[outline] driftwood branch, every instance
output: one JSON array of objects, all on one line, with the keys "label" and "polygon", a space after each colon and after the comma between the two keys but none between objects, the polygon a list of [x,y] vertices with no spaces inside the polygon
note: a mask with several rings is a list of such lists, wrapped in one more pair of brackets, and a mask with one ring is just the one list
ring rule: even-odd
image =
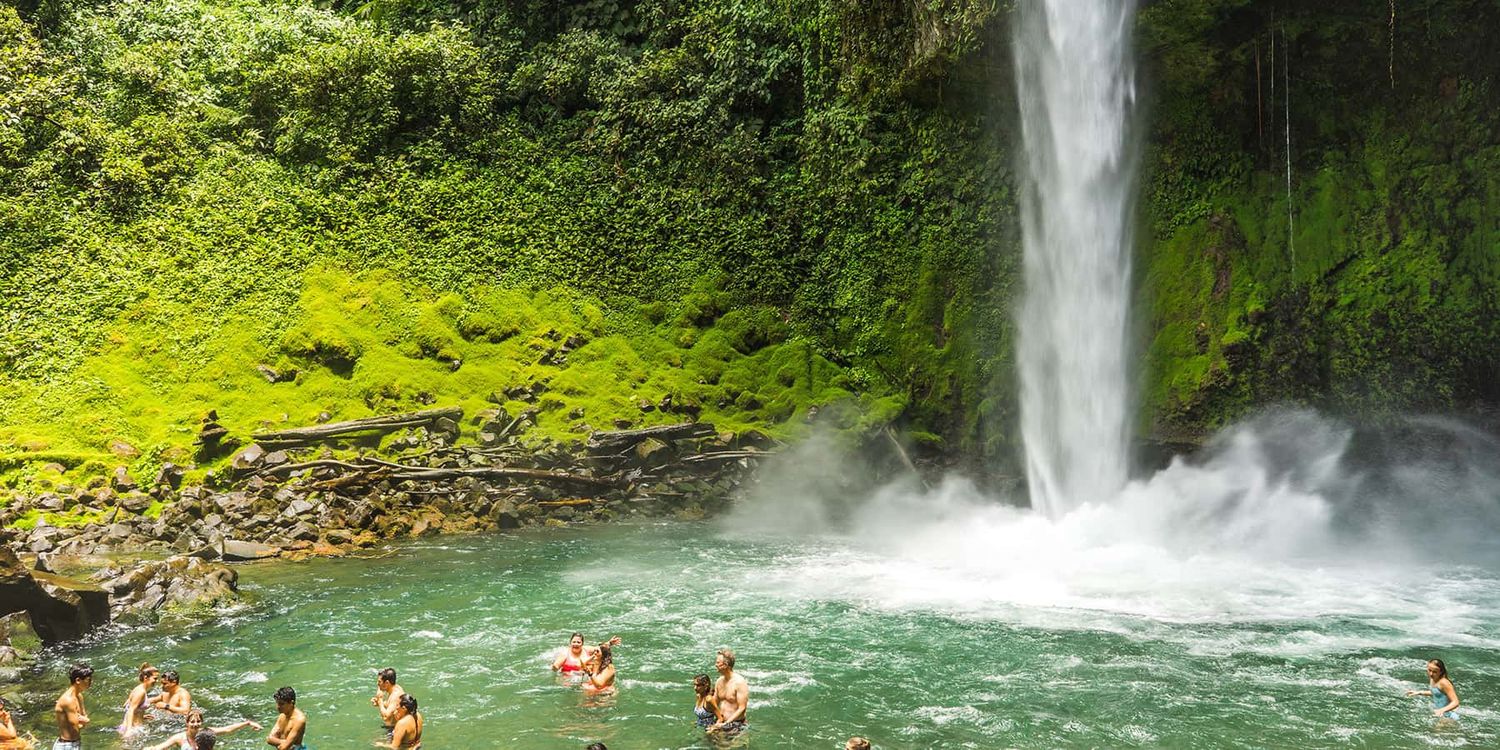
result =
[{"label": "driftwood branch", "polygon": [[264,444],[283,444],[313,442],[343,435],[370,432],[390,432],[400,428],[420,426],[430,424],[442,418],[457,420],[462,418],[462,407],[447,407],[410,413],[359,419],[322,425],[284,430],[254,433],[252,437],[256,442]]},{"label": "driftwood branch", "polygon": [[591,435],[587,444],[590,452],[597,454],[622,451],[648,439],[672,440],[701,437],[714,434],[715,430],[711,423],[690,422],[632,430],[596,432]]},{"label": "driftwood branch", "polygon": [[533,469],[497,467],[482,467],[427,469],[417,469],[394,474],[390,478],[396,481],[442,481],[466,477],[517,479],[526,479],[538,481],[568,483],[590,486],[612,488],[620,488],[624,485],[616,480],[552,471]]},{"label": "driftwood branch", "polygon": [[684,457],[680,460],[685,463],[695,463],[721,461],[736,460],[744,458],[763,458],[775,455],[773,451],[743,450],[723,451],[704,453]]}]

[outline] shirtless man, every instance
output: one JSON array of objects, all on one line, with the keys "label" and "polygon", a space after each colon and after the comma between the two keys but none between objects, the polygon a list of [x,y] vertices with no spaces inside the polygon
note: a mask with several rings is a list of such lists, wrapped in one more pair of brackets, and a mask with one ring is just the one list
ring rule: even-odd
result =
[{"label": "shirtless man", "polygon": [[292,687],[281,687],[275,692],[274,697],[279,715],[273,730],[267,738],[265,743],[279,750],[305,750],[303,742],[306,726],[306,718],[304,713],[296,707],[296,694]]},{"label": "shirtless man", "polygon": [[179,673],[174,670],[169,670],[161,673],[161,692],[152,703],[153,707],[165,710],[173,714],[185,716],[192,710],[192,702],[190,692],[181,686]]},{"label": "shirtless man", "polygon": [[87,665],[75,665],[70,672],[70,687],[61,694],[54,705],[54,712],[58,728],[59,738],[53,746],[53,750],[81,750],[81,731],[90,721],[81,695],[91,686],[93,670]]},{"label": "shirtless man", "polygon": [[743,730],[747,724],[748,684],[744,678],[734,672],[735,654],[730,648],[718,650],[714,664],[721,676],[715,683],[714,692],[719,712],[719,721],[708,728],[708,731],[719,731],[733,734]]},{"label": "shirtless man", "polygon": [[31,743],[21,740],[9,712],[9,705],[4,699],[0,699],[0,750],[29,750]]},{"label": "shirtless man", "polygon": [[401,698],[406,692],[396,683],[397,673],[393,668],[384,668],[377,675],[377,694],[371,698],[371,704],[379,710],[383,726],[388,730],[394,727]]}]

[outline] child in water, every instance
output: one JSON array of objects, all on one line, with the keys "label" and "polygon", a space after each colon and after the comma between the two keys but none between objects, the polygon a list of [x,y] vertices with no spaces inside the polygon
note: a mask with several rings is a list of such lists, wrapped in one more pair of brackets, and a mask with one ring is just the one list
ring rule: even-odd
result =
[{"label": "child in water", "polygon": [[1442,659],[1433,659],[1428,661],[1426,669],[1429,682],[1429,690],[1410,690],[1405,694],[1409,697],[1417,695],[1431,695],[1434,716],[1440,719],[1458,720],[1456,709],[1460,706],[1460,702]]}]

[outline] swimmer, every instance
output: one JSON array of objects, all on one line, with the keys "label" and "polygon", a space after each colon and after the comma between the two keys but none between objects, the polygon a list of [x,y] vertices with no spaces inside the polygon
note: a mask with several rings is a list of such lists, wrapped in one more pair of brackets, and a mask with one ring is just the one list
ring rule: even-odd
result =
[{"label": "swimmer", "polygon": [[166,710],[172,714],[186,716],[192,709],[192,700],[189,691],[181,686],[180,675],[174,670],[168,670],[160,673],[161,687],[161,692],[151,705],[156,708]]},{"label": "swimmer", "polygon": [[262,725],[250,720],[246,720],[230,725],[208,729],[204,727],[204,714],[201,709],[192,708],[187,715],[184,730],[173,735],[165,741],[155,746],[150,750],[196,750],[203,746],[199,741],[211,731],[215,739],[209,743],[216,741],[217,735],[228,734],[249,727],[260,730]]},{"label": "swimmer", "polygon": [[377,743],[377,747],[389,748],[391,750],[420,750],[424,719],[418,712],[416,699],[409,694],[403,694],[398,702],[396,719],[389,745]]},{"label": "swimmer", "polygon": [[696,697],[694,712],[699,729],[706,729],[717,722],[717,704],[712,689],[712,682],[707,674],[699,674],[692,678]]},{"label": "swimmer", "polygon": [[744,677],[734,672],[735,654],[731,649],[725,648],[716,653],[715,665],[720,677],[715,684],[714,693],[718,709],[718,721],[709,727],[707,731],[718,731],[732,734],[744,730],[747,725],[748,684]]},{"label": "swimmer", "polygon": [[586,746],[585,750],[608,750],[605,744],[601,742],[595,742]]},{"label": "swimmer", "polygon": [[[565,674],[582,672],[585,664],[589,661],[595,648],[584,646],[584,636],[580,633],[576,632],[571,635],[569,645],[560,651],[559,655],[554,660],[551,667],[553,671]],[[615,636],[605,643],[611,646],[619,645],[621,641],[620,636]]]},{"label": "swimmer", "polygon": [[277,689],[274,696],[278,713],[277,722],[265,742],[278,750],[306,750],[303,742],[306,726],[306,716],[296,705],[296,693],[290,686]]},{"label": "swimmer", "polygon": [[193,750],[215,750],[217,739],[217,733],[210,729],[204,729],[199,732],[194,741]]},{"label": "swimmer", "polygon": [[1430,687],[1426,690],[1408,690],[1406,694],[1409,697],[1417,695],[1431,695],[1434,716],[1441,719],[1458,720],[1456,710],[1461,704],[1442,659],[1433,659],[1427,662],[1426,669]]},{"label": "swimmer", "polygon": [[847,740],[845,750],[871,750],[871,743],[865,738],[856,736]]},{"label": "swimmer", "polygon": [[136,729],[142,728],[147,719],[146,711],[148,694],[156,682],[159,671],[148,663],[142,663],[139,668],[138,675],[139,684],[132,689],[125,703],[123,721],[119,728],[120,734],[125,735],[132,733]]},{"label": "swimmer", "polygon": [[0,750],[33,750],[34,744],[29,740],[20,737],[15,727],[14,722],[9,712],[9,704],[0,698]]},{"label": "swimmer", "polygon": [[92,684],[93,669],[86,664],[74,666],[70,671],[70,686],[59,696],[54,706],[54,713],[60,738],[54,743],[53,750],[81,750],[81,731],[90,721],[83,699],[83,694]]},{"label": "swimmer", "polygon": [[382,724],[388,730],[394,726],[400,701],[406,692],[397,683],[397,672],[392,668],[384,668],[377,675],[377,694],[371,698],[371,704],[377,708],[381,716]]},{"label": "swimmer", "polygon": [[584,671],[587,682],[583,683],[586,690],[602,692],[612,690],[615,684],[616,672],[612,656],[612,649],[609,642],[604,642],[594,649]]}]

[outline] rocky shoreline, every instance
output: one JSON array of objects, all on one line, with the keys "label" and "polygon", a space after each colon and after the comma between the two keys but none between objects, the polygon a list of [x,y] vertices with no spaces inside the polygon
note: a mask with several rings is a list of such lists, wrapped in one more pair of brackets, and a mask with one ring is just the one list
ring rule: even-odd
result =
[{"label": "rocky shoreline", "polygon": [[[490,410],[473,418],[478,442],[458,444],[460,410],[448,408],[257,434],[238,446],[209,414],[199,435],[199,457],[218,457],[225,467],[208,473],[201,484],[184,485],[185,469],[166,463],[149,483],[139,483],[121,467],[104,485],[19,497],[0,509],[0,673],[26,669],[37,648],[75,639],[110,623],[149,624],[174,615],[203,615],[237,598],[237,572],[226,562],[341,555],[401,538],[598,522],[638,515],[700,518],[721,509],[777,445],[764,435],[721,432],[695,420],[635,430],[592,431],[577,441],[524,443],[522,436],[533,415]],[[97,522],[56,527],[41,520],[30,530],[10,528],[18,518],[34,512],[77,512]]]}]

